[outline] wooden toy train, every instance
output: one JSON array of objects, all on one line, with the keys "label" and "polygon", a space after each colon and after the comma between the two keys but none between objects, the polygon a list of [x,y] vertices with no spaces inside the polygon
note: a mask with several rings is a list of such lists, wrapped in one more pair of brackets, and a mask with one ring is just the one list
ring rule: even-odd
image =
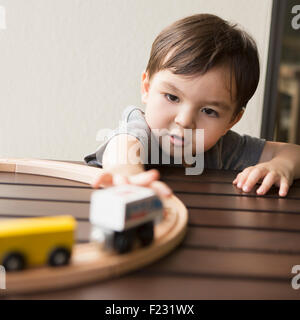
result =
[{"label": "wooden toy train", "polygon": [[[139,241],[141,246],[147,246],[152,243],[154,236],[154,224],[160,222],[163,216],[163,205],[159,198],[152,189],[133,185],[128,184],[95,191],[91,195],[90,216],[90,222],[92,226],[90,240],[95,241],[102,244],[105,250],[112,250],[120,254],[129,252],[133,247],[135,240]],[[0,222],[0,265],[3,265],[6,271],[18,271],[30,266],[35,266],[47,264],[51,266],[63,266],[69,264],[75,239],[75,233],[77,225],[76,220],[71,216],[53,216],[49,217],[25,218],[4,220]]]}]

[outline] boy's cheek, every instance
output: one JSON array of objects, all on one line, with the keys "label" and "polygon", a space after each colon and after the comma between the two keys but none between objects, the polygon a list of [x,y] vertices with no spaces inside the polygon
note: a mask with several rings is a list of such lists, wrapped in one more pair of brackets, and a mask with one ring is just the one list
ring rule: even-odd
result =
[{"label": "boy's cheek", "polygon": [[160,108],[151,108],[151,110],[146,110],[145,114],[145,118],[148,124],[151,129],[159,129],[164,128],[168,129],[169,125],[168,116],[169,115],[162,112]]},{"label": "boy's cheek", "polygon": [[154,124],[153,114],[151,113],[146,109],[145,115],[145,119],[148,125],[151,129],[154,129],[154,126],[155,122]]}]

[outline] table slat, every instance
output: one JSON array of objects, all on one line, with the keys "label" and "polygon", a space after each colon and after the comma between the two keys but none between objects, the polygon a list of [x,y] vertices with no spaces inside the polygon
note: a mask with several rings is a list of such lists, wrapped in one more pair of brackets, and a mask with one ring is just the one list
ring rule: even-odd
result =
[{"label": "table slat", "polygon": [[203,208],[218,209],[239,211],[243,210],[248,211],[252,211],[259,212],[257,211],[270,212],[284,212],[289,213],[300,214],[300,200],[280,198],[275,200],[271,198],[264,197],[236,196],[221,195],[209,194],[205,195],[197,194],[189,194],[177,193],[178,198],[189,208]]},{"label": "table slat", "polygon": [[12,297],[9,299],[72,299],[76,300],[89,299],[114,300],[150,300],[155,299],[159,300],[170,299],[196,300],[205,299],[299,299],[299,290],[293,290],[289,281],[283,282],[270,281],[244,280],[217,277],[217,278],[189,276],[185,276],[178,274],[150,274],[142,270],[132,274],[100,283],[95,283],[88,285],[61,291],[34,294],[32,295],[21,295]]}]

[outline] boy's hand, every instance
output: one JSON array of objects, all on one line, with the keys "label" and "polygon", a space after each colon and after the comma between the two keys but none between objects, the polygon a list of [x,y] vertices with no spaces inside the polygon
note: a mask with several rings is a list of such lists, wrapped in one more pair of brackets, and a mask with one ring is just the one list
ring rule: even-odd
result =
[{"label": "boy's hand", "polygon": [[151,188],[161,197],[168,197],[172,195],[172,191],[164,182],[158,181],[160,176],[159,171],[155,169],[152,169],[148,171],[144,171],[128,176],[123,175],[119,173],[108,172],[104,172],[99,175],[93,183],[92,188],[107,187],[125,184],[132,184]]},{"label": "boy's hand", "polygon": [[286,162],[280,159],[273,159],[267,162],[260,163],[254,166],[251,166],[245,169],[240,173],[237,176],[233,182],[239,188],[243,189],[244,192],[249,192],[260,179],[263,179],[261,186],[255,191],[260,195],[264,195],[272,186],[274,184],[279,187],[279,196],[286,196],[288,192],[289,187],[293,181],[293,176],[292,171],[286,164]]}]

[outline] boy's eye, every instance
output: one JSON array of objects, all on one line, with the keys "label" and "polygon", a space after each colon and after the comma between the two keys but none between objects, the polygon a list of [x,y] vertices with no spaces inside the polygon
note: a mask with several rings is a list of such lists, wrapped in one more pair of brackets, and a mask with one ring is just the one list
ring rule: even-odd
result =
[{"label": "boy's eye", "polygon": [[165,94],[165,96],[169,101],[174,102],[179,102],[179,98],[178,97],[171,94]]},{"label": "boy's eye", "polygon": [[210,108],[202,108],[201,111],[202,113],[204,109],[204,111],[207,115],[217,117],[219,116],[217,112],[214,110]]}]

